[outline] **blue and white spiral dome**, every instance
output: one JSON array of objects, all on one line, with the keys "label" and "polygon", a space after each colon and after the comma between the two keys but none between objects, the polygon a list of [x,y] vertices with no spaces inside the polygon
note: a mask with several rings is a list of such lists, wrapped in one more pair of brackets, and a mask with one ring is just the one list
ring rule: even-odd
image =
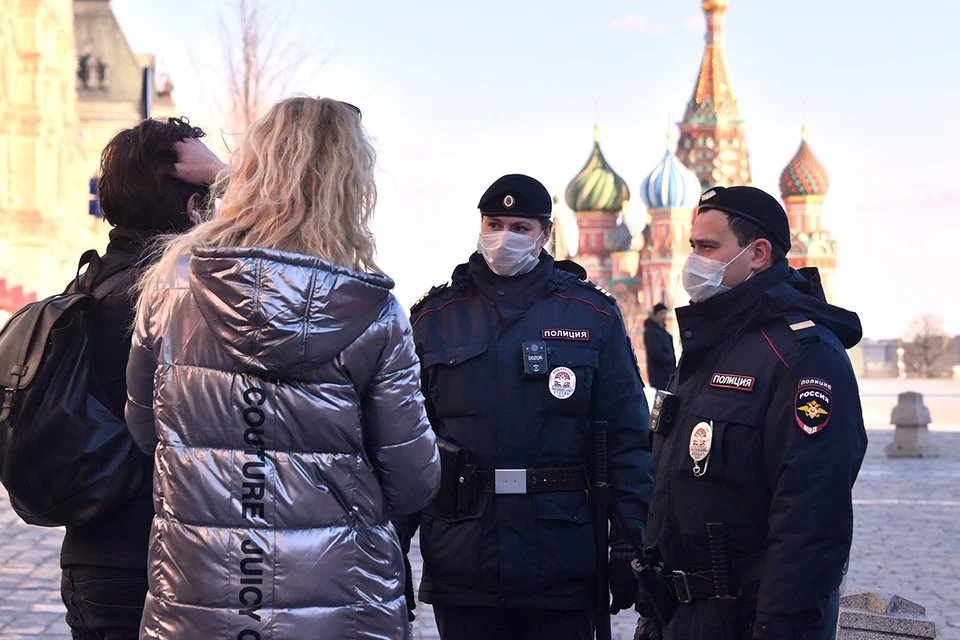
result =
[{"label": "blue and white spiral dome", "polygon": [[662,160],[644,181],[641,190],[641,195],[649,209],[687,208],[692,209],[697,205],[702,191],[700,183],[696,175],[679,160],[673,150],[668,148]]}]

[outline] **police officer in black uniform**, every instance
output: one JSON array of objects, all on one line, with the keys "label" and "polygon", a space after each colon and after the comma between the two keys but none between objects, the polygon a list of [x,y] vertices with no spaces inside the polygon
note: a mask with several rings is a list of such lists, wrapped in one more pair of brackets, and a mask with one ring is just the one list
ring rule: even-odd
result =
[{"label": "police officer in black uniform", "polygon": [[[648,534],[658,545],[667,573],[667,586],[677,606],[662,633],[666,639],[833,639],[836,632],[839,589],[853,534],[852,488],[864,455],[867,442],[855,376],[845,350],[859,343],[862,328],[856,314],[827,304],[816,269],[792,270],[785,257],[792,244],[786,213],[775,199],[757,188],[717,186],[703,193],[691,235],[693,252],[684,267],[683,282],[693,304],[676,310],[684,354],[667,396],[659,393],[652,411],[654,491]],[[637,637],[655,637],[651,620],[644,620]]]},{"label": "police officer in black uniform", "polygon": [[614,298],[586,280],[583,269],[572,262],[556,262],[543,248],[551,234],[551,198],[541,183],[525,175],[507,175],[497,180],[480,199],[481,231],[477,252],[454,270],[451,283],[431,289],[410,311],[415,343],[422,366],[422,386],[429,418],[442,443],[443,487],[435,503],[415,519],[396,522],[406,551],[417,524],[424,563],[419,597],[433,606],[442,640],[496,639],[584,639],[593,637],[597,551],[589,494],[594,429],[605,423],[608,442],[607,462],[613,500],[622,518],[612,532],[610,558],[604,549],[601,562],[608,564],[614,612],[634,606],[638,584],[630,568],[631,539],[642,545],[651,488],[648,412],[640,372]]}]

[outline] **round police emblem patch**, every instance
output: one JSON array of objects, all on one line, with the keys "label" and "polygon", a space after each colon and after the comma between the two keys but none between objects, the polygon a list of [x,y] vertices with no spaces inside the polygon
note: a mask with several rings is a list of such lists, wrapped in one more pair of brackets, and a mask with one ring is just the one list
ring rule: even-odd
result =
[{"label": "round police emblem patch", "polygon": [[702,477],[706,472],[708,461],[701,468],[700,463],[708,459],[712,446],[712,442],[713,428],[712,423],[701,422],[696,425],[691,433],[689,448],[689,453],[694,462],[693,470],[695,477]]},{"label": "round police emblem patch", "polygon": [[504,207],[508,209],[512,209],[515,205],[515,200],[514,196],[510,195],[506,195],[503,200]]},{"label": "round police emblem patch", "polygon": [[832,411],[832,385],[823,379],[815,378],[804,378],[799,381],[795,402],[795,413],[798,425],[808,435],[816,435],[826,427],[829,422]]},{"label": "round police emblem patch", "polygon": [[550,393],[555,397],[562,400],[570,397],[575,393],[577,379],[575,373],[570,369],[566,367],[559,367],[550,372],[548,383]]}]

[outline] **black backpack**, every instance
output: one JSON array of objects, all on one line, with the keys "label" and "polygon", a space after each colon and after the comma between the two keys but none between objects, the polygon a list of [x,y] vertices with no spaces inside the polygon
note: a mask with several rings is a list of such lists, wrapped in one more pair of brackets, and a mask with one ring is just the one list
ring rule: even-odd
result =
[{"label": "black backpack", "polygon": [[29,304],[14,314],[0,331],[0,481],[8,491],[13,508],[26,523],[45,526],[86,525],[134,496],[142,488],[145,458],[126,429],[124,418],[113,413],[93,373],[93,338],[90,332],[97,302],[120,286],[127,276],[126,269],[109,275],[97,287],[92,287],[101,269],[100,256],[92,249],[81,256],[77,277],[64,293]]}]

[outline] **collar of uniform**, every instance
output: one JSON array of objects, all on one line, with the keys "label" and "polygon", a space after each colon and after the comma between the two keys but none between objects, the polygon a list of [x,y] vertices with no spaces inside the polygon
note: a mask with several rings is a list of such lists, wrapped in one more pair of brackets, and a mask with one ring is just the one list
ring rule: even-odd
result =
[{"label": "collar of uniform", "polygon": [[481,254],[477,252],[472,255],[468,263],[469,274],[476,291],[489,301],[497,304],[501,301],[508,301],[514,304],[521,300],[526,307],[534,298],[538,297],[554,273],[554,260],[547,252],[541,251],[539,264],[530,272],[523,275],[511,277],[502,277],[492,272]]},{"label": "collar of uniform", "polygon": [[728,291],[704,301],[677,309],[676,313],[683,351],[693,351],[710,347],[726,339],[748,324],[765,292],[789,277],[790,271],[787,261],[783,260],[758,274],[744,283]]}]

